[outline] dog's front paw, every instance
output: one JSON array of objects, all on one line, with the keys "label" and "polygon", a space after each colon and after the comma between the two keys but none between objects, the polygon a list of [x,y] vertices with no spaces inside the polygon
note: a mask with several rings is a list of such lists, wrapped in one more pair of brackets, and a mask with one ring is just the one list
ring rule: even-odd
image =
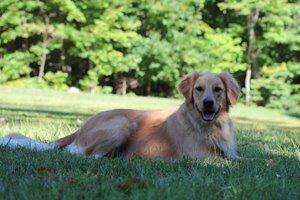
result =
[{"label": "dog's front paw", "polygon": [[229,160],[234,161],[240,161],[241,159],[241,157],[237,156],[229,158]]},{"label": "dog's front paw", "polygon": [[226,156],[227,159],[231,161],[237,161],[241,160],[241,159],[240,155],[239,157],[237,153],[233,154],[231,154]]}]

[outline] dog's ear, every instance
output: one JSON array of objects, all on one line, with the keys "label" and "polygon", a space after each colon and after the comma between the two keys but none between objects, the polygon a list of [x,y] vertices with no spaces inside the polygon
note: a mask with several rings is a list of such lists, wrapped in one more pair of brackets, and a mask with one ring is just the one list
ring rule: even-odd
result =
[{"label": "dog's ear", "polygon": [[234,105],[237,101],[240,94],[240,88],[237,82],[230,73],[226,72],[223,73],[219,75],[226,89],[227,100],[229,105]]},{"label": "dog's ear", "polygon": [[200,76],[199,73],[194,72],[194,73],[189,74],[183,77],[180,82],[179,85],[179,89],[180,93],[184,96],[187,101],[192,103],[193,101],[193,88],[196,81],[199,76]]}]

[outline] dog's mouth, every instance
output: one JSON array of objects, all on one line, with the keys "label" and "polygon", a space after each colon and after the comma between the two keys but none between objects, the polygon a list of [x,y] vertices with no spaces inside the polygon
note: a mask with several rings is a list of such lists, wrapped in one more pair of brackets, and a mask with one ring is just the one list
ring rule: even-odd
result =
[{"label": "dog's mouth", "polygon": [[196,107],[203,120],[204,121],[209,122],[214,120],[218,114],[220,110],[220,106],[216,112],[209,110],[200,111],[200,110],[196,104]]},{"label": "dog's mouth", "polygon": [[202,119],[205,121],[212,121],[215,117],[217,113],[213,112],[201,112]]}]

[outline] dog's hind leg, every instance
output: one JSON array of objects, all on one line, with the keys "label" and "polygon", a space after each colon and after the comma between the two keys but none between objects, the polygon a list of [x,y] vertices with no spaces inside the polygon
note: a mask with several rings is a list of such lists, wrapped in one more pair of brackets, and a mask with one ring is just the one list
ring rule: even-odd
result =
[{"label": "dog's hind leg", "polygon": [[[63,147],[63,150],[69,153],[76,155],[90,155],[95,157],[96,158],[100,158],[106,155],[110,152],[117,148],[123,143],[124,139],[119,134],[115,134],[108,130],[98,130],[94,133],[90,132],[88,134],[84,134],[80,135],[70,143],[69,143],[71,140],[68,141],[69,144]],[[55,142],[59,142],[59,146],[61,146],[61,141],[65,142],[64,141],[70,139],[68,138],[63,138],[63,140],[57,141]],[[92,137],[87,137],[89,136],[94,136]]]},{"label": "dog's hind leg", "polygon": [[127,133],[122,132],[114,133],[109,130],[102,130],[98,136],[99,137],[96,137],[94,142],[89,144],[85,149],[85,154],[94,156],[96,158],[100,158],[104,156],[109,154],[113,154],[119,147],[127,141],[126,134]]},{"label": "dog's hind leg", "polygon": [[82,129],[82,132],[78,134],[74,142],[67,146],[66,146],[65,150],[71,153],[78,154],[90,155],[99,158],[112,153],[121,149],[119,148],[128,141],[128,137],[134,132],[135,128],[135,124],[130,123],[126,117],[119,116],[112,119],[105,121],[106,122],[95,127],[91,127],[90,129]]},{"label": "dog's hind leg", "polygon": [[72,143],[75,139],[77,135],[77,133],[76,133],[69,135],[59,139],[54,142],[55,143],[57,144],[60,149],[64,148]]}]

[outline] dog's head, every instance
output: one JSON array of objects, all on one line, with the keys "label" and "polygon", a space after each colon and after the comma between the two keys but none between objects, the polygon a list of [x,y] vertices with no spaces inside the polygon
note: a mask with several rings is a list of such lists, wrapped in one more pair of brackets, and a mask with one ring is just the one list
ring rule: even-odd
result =
[{"label": "dog's head", "polygon": [[236,103],[240,93],[239,85],[229,72],[225,72],[219,75],[210,73],[193,73],[186,76],[182,79],[179,85],[179,90],[184,96],[188,104],[193,106],[200,115],[201,120],[205,122],[211,122],[218,118],[221,114],[228,111],[230,105],[234,105]]}]

